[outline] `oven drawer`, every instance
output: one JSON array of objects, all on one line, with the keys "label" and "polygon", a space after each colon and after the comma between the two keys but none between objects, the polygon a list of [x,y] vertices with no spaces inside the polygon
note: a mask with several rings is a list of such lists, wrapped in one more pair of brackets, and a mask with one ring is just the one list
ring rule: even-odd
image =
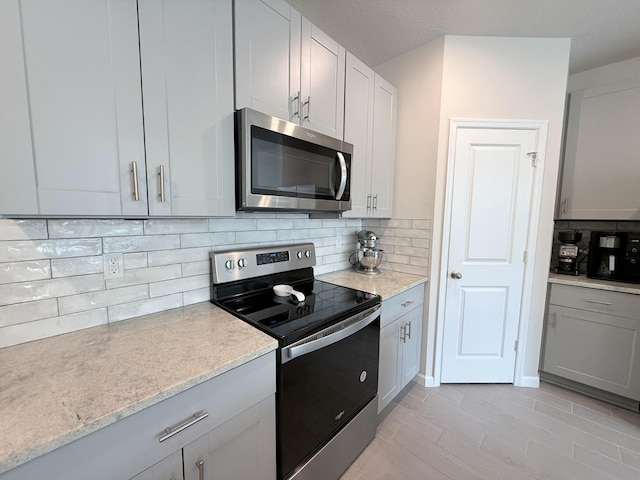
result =
[{"label": "oven drawer", "polygon": [[420,284],[387,299],[384,299],[382,303],[381,324],[381,329],[401,316],[424,303],[424,292],[425,284]]},{"label": "oven drawer", "polygon": [[622,317],[633,318],[640,319],[640,295],[629,294],[583,287],[579,287],[559,284],[552,284],[549,299],[549,304],[602,313]]}]

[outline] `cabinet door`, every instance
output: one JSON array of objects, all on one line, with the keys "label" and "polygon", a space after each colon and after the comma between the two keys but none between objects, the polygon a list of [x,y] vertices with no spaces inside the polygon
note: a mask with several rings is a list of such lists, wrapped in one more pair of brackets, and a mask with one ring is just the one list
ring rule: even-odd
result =
[{"label": "cabinet door", "polygon": [[400,383],[401,379],[400,368],[402,360],[401,341],[400,335],[403,317],[401,317],[381,329],[380,334],[379,366],[378,387],[378,414],[384,409],[399,392],[401,388]]},{"label": "cabinet door", "polygon": [[419,307],[415,308],[406,314],[403,318],[404,331],[400,332],[403,334],[402,347],[401,389],[411,381],[419,371],[420,364],[422,325],[422,316],[423,310],[421,304]]},{"label": "cabinet door", "polygon": [[38,213],[36,190],[36,182],[31,139],[31,131],[26,83],[19,1],[12,0],[0,2],[0,64],[4,65],[0,73],[0,106],[0,130],[2,138],[0,144],[0,215],[29,215]]},{"label": "cabinet door", "polygon": [[247,107],[295,123],[300,123],[300,51],[301,15],[283,0],[235,0],[235,31],[236,109]]},{"label": "cabinet door", "polygon": [[263,401],[241,413],[183,448],[183,452],[185,480],[237,479],[274,480],[276,475],[275,428],[275,397],[272,395]]},{"label": "cabinet door", "polygon": [[375,83],[373,139],[371,181],[372,203],[372,217],[387,218],[392,217],[396,129],[396,89],[382,78],[376,74]]},{"label": "cabinet door", "polygon": [[637,153],[640,149],[640,80],[634,80],[577,91],[571,94],[568,117],[561,194],[559,200],[558,217],[562,219],[598,219],[625,220],[640,219],[640,191],[638,184],[640,169]]},{"label": "cabinet door", "polygon": [[183,480],[183,470],[182,451],[180,450],[166,458],[132,478],[131,480]]},{"label": "cabinet door", "polygon": [[640,364],[638,357],[640,350],[640,320],[636,320],[599,313],[554,305],[550,305],[547,319],[543,367],[544,371],[550,373],[632,399],[640,400],[640,382],[638,368]]},{"label": "cabinet door", "polygon": [[61,0],[55,1],[25,0],[20,3],[27,93],[29,101],[40,215],[147,215],[145,186],[140,183],[138,202],[133,196],[131,164],[136,161],[140,176],[144,179],[144,148],[143,144],[137,16],[136,0]]},{"label": "cabinet door", "polygon": [[233,215],[235,210],[233,158],[234,160],[232,11],[231,0],[167,0],[160,2],[153,0],[139,0],[140,41],[150,215],[208,216]]},{"label": "cabinet door", "polygon": [[350,190],[352,206],[351,210],[343,213],[343,217],[355,217],[360,218],[368,216],[371,199],[370,195],[372,142],[374,101],[374,71],[351,54],[347,52],[346,66],[344,140],[354,146],[351,164],[351,179]]}]

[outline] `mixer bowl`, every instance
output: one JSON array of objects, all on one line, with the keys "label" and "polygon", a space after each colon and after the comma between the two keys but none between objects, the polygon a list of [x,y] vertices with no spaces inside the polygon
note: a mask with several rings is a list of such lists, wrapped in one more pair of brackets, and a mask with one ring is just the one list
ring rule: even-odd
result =
[{"label": "mixer bowl", "polygon": [[379,266],[382,260],[382,256],[383,250],[377,249],[368,249],[364,251],[362,256],[359,262],[361,266],[367,269],[372,270]]}]

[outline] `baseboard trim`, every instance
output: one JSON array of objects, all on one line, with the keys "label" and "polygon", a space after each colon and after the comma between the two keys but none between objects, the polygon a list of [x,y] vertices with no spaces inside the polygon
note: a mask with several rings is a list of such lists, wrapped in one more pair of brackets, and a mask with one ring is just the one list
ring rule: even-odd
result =
[{"label": "baseboard trim", "polygon": [[514,383],[514,386],[529,388],[539,388],[540,384],[540,377],[537,375],[533,376],[525,376],[521,377],[520,382],[516,383]]},{"label": "baseboard trim", "polygon": [[416,382],[423,386],[427,388],[436,387],[440,385],[437,385],[433,376],[427,376],[421,373],[419,373],[416,378]]}]

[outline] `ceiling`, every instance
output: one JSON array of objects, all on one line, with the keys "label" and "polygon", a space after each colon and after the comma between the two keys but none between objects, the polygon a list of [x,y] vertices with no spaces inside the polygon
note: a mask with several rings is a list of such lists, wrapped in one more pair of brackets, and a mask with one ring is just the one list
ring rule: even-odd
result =
[{"label": "ceiling", "polygon": [[571,37],[570,73],[575,73],[622,60],[640,56],[640,0],[287,0],[291,5],[368,65],[375,66],[445,34],[484,36]]}]

